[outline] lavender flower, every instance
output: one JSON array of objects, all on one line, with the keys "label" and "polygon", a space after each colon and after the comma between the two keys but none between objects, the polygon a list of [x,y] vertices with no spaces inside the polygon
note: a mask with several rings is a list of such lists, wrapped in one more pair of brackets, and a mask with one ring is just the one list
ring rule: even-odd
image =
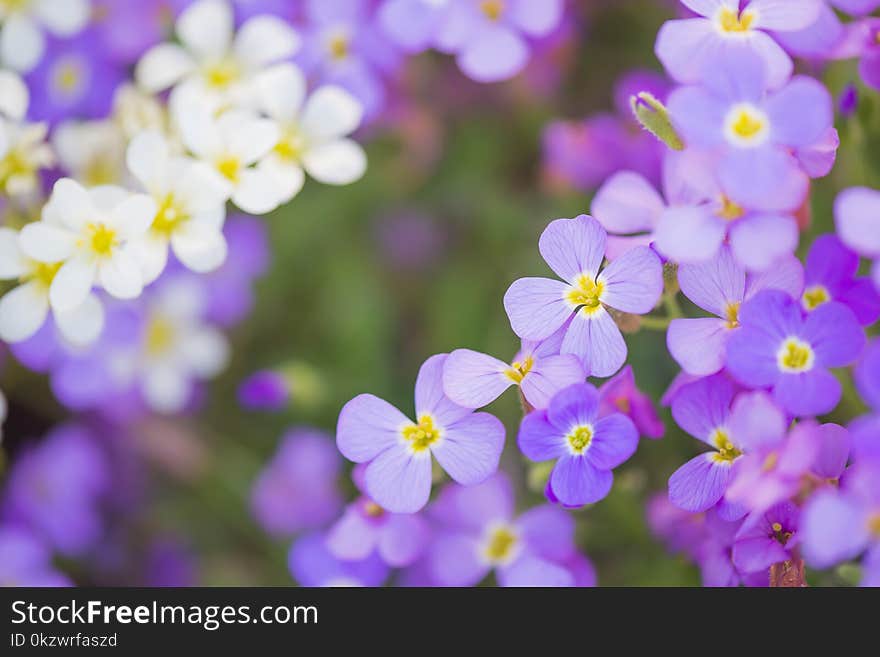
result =
[{"label": "lavender flower", "polygon": [[318,531],[300,537],[292,545],[288,558],[289,571],[300,585],[308,587],[379,587],[387,578],[389,569],[376,554],[361,561],[345,561],[337,559],[327,548],[324,535]]},{"label": "lavender flower", "polygon": [[271,370],[260,370],[249,376],[239,384],[237,396],[239,403],[243,408],[251,410],[258,410],[281,411],[288,407],[291,399],[291,387],[286,377],[281,373]]},{"label": "lavender flower", "polygon": [[626,359],[626,344],[608,309],[639,314],[649,313],[659,300],[663,286],[661,263],[656,254],[646,247],[635,247],[600,271],[606,249],[607,233],[596,220],[585,215],[572,219],[561,219],[551,222],[540,238],[539,249],[546,262],[565,282],[542,278],[525,278],[515,281],[505,294],[504,305],[515,333],[525,340],[544,340],[568,323],[560,353],[577,355],[583,362],[585,370],[592,376],[607,377],[618,371]]},{"label": "lavender flower", "polygon": [[875,287],[880,291],[880,192],[865,187],[855,187],[843,191],[836,199],[834,208],[837,232],[843,243],[861,256],[875,260],[871,274]]},{"label": "lavender flower", "polygon": [[0,528],[0,587],[63,587],[72,586],[72,582],[62,573],[52,567],[50,551],[38,538],[22,528],[4,526]]},{"label": "lavender flower", "polygon": [[880,316],[880,294],[874,288],[870,279],[857,276],[859,261],[858,255],[844,246],[835,235],[822,235],[814,243],[807,257],[805,272],[805,287],[801,301],[806,311],[811,311],[830,301],[839,301],[851,309],[861,324],[866,326],[874,323]]},{"label": "lavender flower", "polygon": [[504,427],[497,418],[485,413],[476,413],[449,400],[442,391],[442,373],[447,354],[430,357],[420,369],[415,388],[416,423],[410,420],[392,405],[370,394],[359,395],[347,403],[340,413],[337,428],[337,445],[345,457],[357,463],[369,463],[365,472],[366,488],[371,498],[382,507],[393,513],[414,513],[427,503],[431,488],[431,454],[454,480],[464,485],[474,485],[483,481],[497,469],[504,441]]},{"label": "lavender flower", "polygon": [[804,318],[798,304],[785,293],[766,289],[742,305],[739,315],[741,327],[728,341],[726,365],[731,374],[745,385],[772,389],[773,397],[780,406],[793,415],[808,416],[830,412],[837,404],[841,395],[840,384],[827,368],[846,366],[856,360],[865,343],[865,336],[855,316],[849,308],[837,302],[823,304]]},{"label": "lavender flower", "polygon": [[607,495],[613,482],[612,470],[630,458],[637,448],[638,432],[632,421],[621,412],[599,417],[599,393],[593,386],[585,383],[571,386],[557,393],[552,399],[547,409],[534,411],[524,418],[518,436],[518,444],[522,452],[533,461],[557,460],[547,486],[552,498],[569,507],[577,507],[599,501]]},{"label": "lavender flower", "polygon": [[797,546],[800,540],[799,530],[800,511],[796,505],[787,502],[774,506],[762,514],[747,518],[736,534],[732,554],[734,565],[743,573],[766,573],[767,569],[774,564],[792,559],[792,552]]},{"label": "lavender flower", "polygon": [[664,431],[664,426],[651,399],[637,387],[632,367],[627,365],[616,375],[605,382],[599,389],[599,412],[601,417],[618,412],[622,413],[632,420],[640,435],[655,439],[663,437]]}]

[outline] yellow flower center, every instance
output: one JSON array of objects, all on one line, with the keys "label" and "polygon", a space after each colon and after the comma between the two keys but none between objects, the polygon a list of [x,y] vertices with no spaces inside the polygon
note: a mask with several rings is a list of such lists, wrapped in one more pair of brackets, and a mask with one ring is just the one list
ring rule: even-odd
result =
[{"label": "yellow flower center", "polygon": [[512,363],[510,368],[505,371],[505,375],[515,383],[520,384],[524,378],[530,371],[534,364],[534,359],[531,355],[520,361],[516,361]]},{"label": "yellow flower center", "polygon": [[811,345],[796,338],[789,338],[782,345],[777,354],[777,358],[779,367],[782,371],[792,373],[800,373],[808,371],[812,369],[815,359],[815,355]]},{"label": "yellow flower center", "polygon": [[0,162],[0,186],[5,187],[10,179],[20,177],[28,177],[33,175],[36,169],[27,153],[20,148],[12,148]]},{"label": "yellow flower center", "polygon": [[350,52],[350,41],[347,35],[339,33],[330,37],[327,43],[328,50],[332,59],[339,61],[347,58]]},{"label": "yellow flower center", "polygon": [[727,7],[723,7],[720,11],[718,17],[718,23],[722,31],[726,33],[741,34],[750,30],[755,18],[755,14],[753,11],[745,10],[741,13],[734,9]]},{"label": "yellow flower center", "polygon": [[108,257],[112,256],[115,249],[119,244],[119,240],[116,231],[102,223],[89,223],[86,228],[87,236],[87,244],[92,253],[100,257]]},{"label": "yellow flower center", "polygon": [[216,168],[226,179],[235,184],[239,181],[241,168],[241,162],[237,156],[228,155],[220,158],[215,164]]},{"label": "yellow flower center", "polygon": [[59,262],[51,264],[41,263],[36,261],[32,263],[30,274],[25,278],[37,282],[47,290],[50,286],[63,263]]},{"label": "yellow flower center", "polygon": [[299,161],[305,148],[305,141],[301,133],[293,125],[285,127],[279,140],[274,148],[274,152],[283,159],[290,161]]},{"label": "yellow flower center", "polygon": [[871,515],[868,520],[868,530],[871,535],[876,537],[880,537],[880,512]]},{"label": "yellow flower center", "polygon": [[0,0],[0,8],[4,9],[9,13],[20,10],[26,8],[30,4],[31,0]]},{"label": "yellow flower center", "polygon": [[715,213],[716,216],[728,221],[734,221],[741,218],[745,215],[745,209],[740,205],[733,201],[725,195],[721,195],[719,206]]},{"label": "yellow flower center", "polygon": [[589,447],[592,441],[593,435],[593,427],[589,425],[582,425],[572,430],[566,437],[570,450],[573,454],[582,455]]},{"label": "yellow flower center", "polygon": [[80,70],[73,62],[68,62],[61,65],[56,71],[56,82],[59,89],[66,92],[70,92],[76,89],[80,82]]},{"label": "yellow flower center", "polygon": [[731,463],[743,453],[732,443],[727,429],[720,427],[715,429],[710,437],[710,442],[716,447],[717,452],[713,457],[716,462]]},{"label": "yellow flower center", "polygon": [[741,303],[739,302],[731,302],[726,305],[725,312],[725,318],[727,323],[727,327],[731,329],[737,328],[739,324],[738,316]]},{"label": "yellow flower center", "polygon": [[116,183],[119,177],[117,165],[107,157],[96,157],[86,166],[83,172],[83,182],[90,186],[95,186]]},{"label": "yellow flower center", "polygon": [[492,564],[502,564],[510,562],[515,555],[518,545],[518,537],[516,533],[512,528],[503,525],[490,530],[484,548],[484,555],[487,561]]},{"label": "yellow flower center", "polygon": [[146,352],[153,357],[160,356],[166,353],[174,343],[175,333],[175,327],[171,322],[161,317],[153,317],[147,328],[145,342]]},{"label": "yellow flower center", "polygon": [[174,198],[172,194],[168,194],[162,201],[153,220],[152,229],[154,232],[169,238],[174,232],[188,217]]},{"label": "yellow flower center", "polygon": [[762,465],[762,470],[766,472],[772,471],[778,464],[779,460],[779,453],[774,451],[767,455]]},{"label": "yellow flower center", "polygon": [[496,21],[500,19],[505,9],[505,4],[504,0],[483,0],[480,5],[480,8],[483,14],[491,21]]},{"label": "yellow flower center", "polygon": [[407,426],[402,429],[402,434],[404,438],[409,444],[411,450],[415,453],[419,453],[423,452],[440,439],[441,435],[440,428],[436,427],[432,416],[426,414],[420,418],[418,424],[412,424]]},{"label": "yellow flower center", "polygon": [[628,415],[631,411],[631,402],[629,398],[624,396],[620,396],[614,400],[614,405],[623,413]]},{"label": "yellow flower center", "polygon": [[601,307],[601,297],[604,291],[605,284],[601,281],[595,281],[592,277],[582,273],[577,279],[577,285],[569,288],[566,293],[566,299],[571,306],[575,309],[581,309],[585,314],[590,315],[598,311]]},{"label": "yellow flower center", "polygon": [[759,108],[749,103],[742,103],[733,107],[726,117],[725,124],[725,131],[728,141],[735,145],[742,147],[755,147],[766,141],[770,127],[770,123],[766,114]]},{"label": "yellow flower center", "polygon": [[813,310],[832,299],[828,289],[821,285],[816,285],[805,290],[802,299],[803,306],[808,310]]},{"label": "yellow flower center", "polygon": [[367,501],[363,507],[364,512],[367,516],[375,518],[380,517],[385,514],[385,510],[380,506],[372,501]]},{"label": "yellow flower center", "polygon": [[212,63],[205,67],[203,74],[208,86],[218,89],[223,89],[240,78],[241,73],[240,68],[236,62],[230,58],[225,58]]}]

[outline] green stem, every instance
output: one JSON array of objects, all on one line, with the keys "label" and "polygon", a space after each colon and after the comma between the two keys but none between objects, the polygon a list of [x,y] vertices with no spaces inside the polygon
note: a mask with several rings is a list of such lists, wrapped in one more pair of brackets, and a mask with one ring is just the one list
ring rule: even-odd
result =
[{"label": "green stem", "polygon": [[650,330],[661,331],[666,331],[672,319],[666,317],[646,316],[640,316],[640,327]]}]

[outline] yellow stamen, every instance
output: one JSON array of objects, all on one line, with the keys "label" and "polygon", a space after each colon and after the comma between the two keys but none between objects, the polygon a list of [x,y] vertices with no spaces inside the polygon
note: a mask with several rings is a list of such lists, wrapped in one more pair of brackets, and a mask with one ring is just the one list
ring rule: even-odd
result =
[{"label": "yellow stamen", "polygon": [[218,171],[227,179],[233,183],[237,183],[240,177],[241,163],[238,157],[228,155],[219,159],[215,164]]},{"label": "yellow stamen", "polygon": [[783,344],[777,354],[778,365],[782,371],[793,373],[805,372],[811,370],[815,359],[815,355],[810,345],[796,338],[789,338]]},{"label": "yellow stamen", "polygon": [[363,509],[366,515],[370,517],[380,517],[386,512],[383,508],[374,502],[368,501],[364,504]]},{"label": "yellow stamen", "polygon": [[805,290],[802,299],[803,306],[808,310],[813,310],[832,299],[828,289],[821,285],[816,285]]},{"label": "yellow stamen", "polygon": [[484,547],[484,555],[489,562],[495,564],[509,561],[517,545],[518,539],[517,534],[508,527],[502,526],[492,530]]},{"label": "yellow stamen", "polygon": [[274,148],[274,152],[283,159],[290,161],[299,161],[305,148],[305,141],[301,133],[294,126],[289,126],[284,129],[278,142]]},{"label": "yellow stamen", "polygon": [[737,328],[739,324],[738,316],[741,303],[739,302],[731,302],[726,305],[725,312],[725,316],[727,323],[727,327],[731,329]]},{"label": "yellow stamen", "polygon": [[419,420],[419,424],[412,424],[407,426],[402,429],[402,433],[405,440],[410,443],[410,449],[415,453],[422,453],[441,438],[441,430],[435,426],[433,418],[429,415],[423,415]]},{"label": "yellow stamen", "polygon": [[516,361],[512,363],[510,368],[505,371],[505,375],[515,383],[520,384],[524,378],[530,371],[534,364],[534,359],[531,355],[520,361]]},{"label": "yellow stamen", "polygon": [[598,311],[601,307],[601,297],[604,291],[605,284],[601,281],[597,281],[585,274],[581,274],[577,279],[577,285],[569,288],[566,294],[566,299],[573,308],[582,310],[585,314],[590,315]]},{"label": "yellow stamen", "polygon": [[739,219],[745,215],[745,209],[740,205],[733,201],[725,195],[721,195],[720,204],[715,213],[718,217],[728,221],[733,221]]},{"label": "yellow stamen", "polygon": [[782,530],[782,526],[780,523],[776,522],[772,524],[772,528],[774,532],[781,532]]},{"label": "yellow stamen", "polygon": [[779,459],[779,454],[776,452],[771,452],[765,459],[762,465],[763,471],[768,472],[772,470],[777,466]]},{"label": "yellow stamen", "polygon": [[710,442],[715,446],[718,452],[712,456],[716,462],[721,462],[730,463],[743,454],[731,441],[728,431],[724,427],[719,427],[714,430],[710,437]]},{"label": "yellow stamen", "polygon": [[593,435],[593,427],[589,425],[583,425],[573,429],[571,433],[566,437],[571,452],[578,455],[582,455],[589,447],[592,441]]},{"label": "yellow stamen", "polygon": [[723,7],[720,12],[718,18],[718,22],[723,32],[730,33],[744,33],[750,30],[755,18],[754,12],[746,10],[741,13],[734,9],[727,7]]},{"label": "yellow stamen", "polygon": [[162,201],[153,220],[152,229],[154,232],[169,238],[174,232],[188,217],[174,198],[172,194],[168,194]]},{"label": "yellow stamen", "polygon": [[329,39],[327,45],[331,58],[338,61],[345,59],[348,57],[350,50],[350,42],[348,36],[344,34],[336,34]]},{"label": "yellow stamen", "polygon": [[240,77],[241,73],[239,66],[234,60],[227,58],[215,62],[209,65],[205,68],[203,73],[206,81],[209,86],[219,89],[223,89],[235,81]]},{"label": "yellow stamen", "polygon": [[737,119],[733,122],[732,129],[738,136],[744,139],[750,139],[756,136],[764,127],[763,121],[759,118],[745,111],[741,111],[738,115]]},{"label": "yellow stamen", "polygon": [[880,511],[870,516],[868,520],[868,530],[871,535],[876,537],[880,537]]},{"label": "yellow stamen", "polygon": [[61,262],[49,264],[34,262],[29,276],[24,277],[28,280],[37,281],[45,290],[49,288],[57,273],[63,263]]},{"label": "yellow stamen", "polygon": [[58,87],[63,91],[70,92],[74,90],[78,85],[80,81],[80,72],[78,68],[74,63],[69,62],[60,66],[56,73],[56,79]]},{"label": "yellow stamen", "polygon": [[102,223],[89,223],[87,226],[88,240],[88,244],[91,251],[96,255],[103,257],[108,257],[112,256],[114,250],[119,244],[119,240],[115,231]]},{"label": "yellow stamen", "polygon": [[167,352],[174,342],[175,334],[175,328],[173,324],[167,320],[161,317],[154,317],[150,322],[146,331],[145,347],[148,354],[154,357],[159,356]]},{"label": "yellow stamen", "polygon": [[483,0],[480,5],[480,9],[487,18],[492,21],[496,21],[500,19],[505,9],[505,4],[504,0]]}]

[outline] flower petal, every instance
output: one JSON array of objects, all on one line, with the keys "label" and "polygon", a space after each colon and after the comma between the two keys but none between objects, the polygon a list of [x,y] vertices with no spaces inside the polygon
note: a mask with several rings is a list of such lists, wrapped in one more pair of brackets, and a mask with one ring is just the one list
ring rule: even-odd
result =
[{"label": "flower petal", "polygon": [[49,307],[47,296],[42,285],[36,282],[30,282],[18,286],[8,292],[0,298],[0,339],[10,343],[23,341],[35,334],[45,321]]},{"label": "flower petal", "polygon": [[81,347],[91,344],[99,337],[103,329],[105,319],[104,308],[97,296],[93,294],[89,294],[81,305],[71,310],[63,312],[55,311],[54,316],[55,324],[65,339],[75,346]]},{"label": "flower petal", "polygon": [[366,155],[362,147],[354,141],[347,139],[338,139],[309,148],[303,155],[302,160],[304,168],[313,178],[325,184],[342,185],[351,184],[362,177],[367,167]]},{"label": "flower petal", "polygon": [[573,354],[582,359],[585,369],[590,376],[607,377],[617,372],[626,360],[627,349],[626,344],[620,331],[613,319],[605,309],[601,307],[588,316],[582,311],[576,314],[565,336],[561,350],[563,354]]},{"label": "flower petal", "polygon": [[579,275],[585,274],[593,278],[597,275],[605,254],[607,235],[599,222],[585,214],[572,219],[558,219],[550,223],[539,238],[539,250],[543,258],[554,272],[564,280],[573,283]]},{"label": "flower petal", "polygon": [[531,340],[543,340],[557,331],[573,313],[564,296],[568,286],[560,281],[543,278],[521,278],[514,282],[506,292],[504,298],[504,306],[514,332],[521,338]]},{"label": "flower petal", "polygon": [[582,456],[574,456],[566,454],[556,464],[551,474],[550,485],[553,493],[560,503],[568,507],[577,507],[597,502],[607,496],[613,482],[613,475],[610,470],[599,469]]},{"label": "flower petal", "polygon": [[693,513],[706,511],[714,506],[722,498],[730,479],[731,468],[729,464],[715,462],[713,453],[706,453],[693,458],[682,466],[669,478],[669,500],[677,507]]},{"label": "flower petal", "polygon": [[519,448],[526,457],[537,462],[551,460],[562,456],[565,452],[565,438],[562,431],[553,426],[547,419],[547,411],[537,410],[530,413],[522,420],[519,430],[517,440]]},{"label": "flower petal", "polygon": [[557,392],[571,385],[583,382],[586,377],[581,360],[575,355],[562,355],[548,356],[537,360],[531,371],[527,373],[520,385],[523,394],[527,401],[535,408],[545,408]]},{"label": "flower petal", "polygon": [[496,399],[515,382],[503,373],[510,366],[495,358],[469,349],[458,349],[449,354],[443,370],[443,389],[447,397],[460,406],[471,408],[480,408],[487,405]]},{"label": "flower petal", "polygon": [[429,499],[431,487],[431,460],[428,454],[414,455],[403,445],[397,444],[382,452],[371,461],[365,471],[366,488],[371,498],[386,510],[395,513],[414,513],[423,508]]},{"label": "flower petal", "polygon": [[620,413],[616,413],[601,418],[596,423],[592,440],[586,453],[589,460],[596,466],[602,469],[611,469],[618,466],[630,458],[635,452],[638,445],[639,437],[638,431],[630,418]]},{"label": "flower petal", "polygon": [[310,139],[318,143],[338,139],[354,132],[361,123],[363,116],[363,107],[354,96],[340,87],[334,86],[324,86],[315,90],[309,97],[305,104],[302,114],[300,127],[305,135]]},{"label": "flower petal", "polygon": [[598,280],[605,283],[605,287],[600,297],[601,302],[622,312],[641,314],[649,313],[658,303],[663,290],[663,276],[662,265],[657,255],[649,247],[635,247],[617,258],[601,273]]},{"label": "flower petal", "polygon": [[727,341],[731,333],[724,320],[709,318],[695,318],[693,319],[676,319],[671,322],[667,332],[667,346],[671,355],[686,373],[697,376],[707,376],[718,372],[724,367]]},{"label": "flower petal", "polygon": [[485,480],[498,469],[498,465],[504,445],[505,431],[503,424],[495,417],[486,413],[475,413],[458,421],[447,427],[441,441],[431,446],[431,450],[440,465],[456,482],[466,486],[472,486]]},{"label": "flower petal", "polygon": [[402,439],[401,428],[412,423],[404,414],[387,402],[373,395],[361,394],[346,403],[340,412],[337,425],[336,442],[341,453],[348,459],[356,463],[361,463],[371,460],[387,449],[397,444]]}]

